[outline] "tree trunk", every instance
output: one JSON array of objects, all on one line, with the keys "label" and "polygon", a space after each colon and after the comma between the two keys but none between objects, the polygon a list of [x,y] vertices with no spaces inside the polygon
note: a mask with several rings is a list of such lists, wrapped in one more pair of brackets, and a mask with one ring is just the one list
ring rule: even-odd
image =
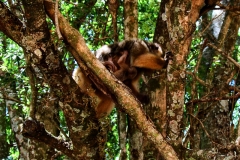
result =
[{"label": "tree trunk", "polygon": [[[204,148],[208,148],[212,147],[212,141],[216,142],[221,145],[227,145],[231,140],[231,129],[233,124],[231,124],[231,114],[234,108],[229,102],[228,100],[221,100],[214,103],[208,104],[211,111],[206,115],[205,124],[206,128],[209,132],[210,137],[206,137],[205,132],[203,132],[203,139],[205,143],[200,147]],[[227,61],[225,57],[219,56],[221,63],[215,69],[214,74],[213,72],[212,88],[210,88],[208,94],[212,94],[216,97],[223,97],[229,95],[229,90],[226,84],[230,83],[233,77],[235,72],[234,67],[231,62]],[[239,25],[239,18],[234,17],[233,13],[226,12],[222,26],[220,32],[218,36],[218,42],[217,46],[223,51],[227,53],[233,53],[234,46],[236,41]],[[218,55],[217,51],[213,50],[213,55]],[[215,30],[219,30],[219,26],[216,26]],[[234,56],[229,54],[228,54],[230,56]],[[221,90],[221,92],[218,91]]]}]

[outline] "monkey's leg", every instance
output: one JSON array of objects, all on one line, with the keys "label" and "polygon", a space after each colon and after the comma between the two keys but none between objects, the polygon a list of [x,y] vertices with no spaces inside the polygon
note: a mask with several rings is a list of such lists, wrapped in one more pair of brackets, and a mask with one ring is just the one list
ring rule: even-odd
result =
[{"label": "monkey's leg", "polygon": [[128,51],[124,50],[124,51],[120,53],[123,55],[120,56],[117,62],[119,64],[120,68],[122,64],[126,64],[126,60],[128,55]]},{"label": "monkey's leg", "polygon": [[117,79],[118,79],[123,82],[123,81],[128,80],[134,79],[137,75],[137,69],[134,67],[130,67],[126,64],[122,64],[120,69],[113,73]]},{"label": "monkey's leg", "polygon": [[112,99],[106,95],[102,93],[99,93],[97,94],[98,96],[101,100],[96,109],[95,108],[96,112],[96,116],[97,118],[101,118],[106,116],[110,114],[110,113],[114,107],[114,103]]},{"label": "monkey's leg", "polygon": [[149,103],[149,96],[147,95],[141,94],[139,90],[139,80],[142,74],[141,73],[137,73],[139,74],[132,80],[128,80],[124,81],[124,84],[128,86],[131,90],[134,96],[136,96],[136,97],[141,103],[145,103],[145,104]]}]

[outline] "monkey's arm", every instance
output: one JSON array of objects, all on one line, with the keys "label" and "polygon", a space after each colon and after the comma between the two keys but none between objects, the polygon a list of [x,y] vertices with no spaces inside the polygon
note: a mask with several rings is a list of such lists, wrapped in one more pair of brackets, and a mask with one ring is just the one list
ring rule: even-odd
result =
[{"label": "monkey's arm", "polygon": [[123,81],[128,80],[134,79],[136,77],[137,73],[137,69],[134,67],[130,67],[126,64],[122,64],[120,69],[113,73],[116,78],[123,82]]},{"label": "monkey's arm", "polygon": [[114,73],[115,77],[121,81],[123,82],[124,81],[128,79],[133,79],[135,78],[137,74],[137,70],[136,68],[131,66],[126,62],[128,54],[128,51],[125,50],[120,53],[122,55],[118,58],[117,63],[119,65],[120,69],[115,72]]},{"label": "monkey's arm", "polygon": [[165,57],[167,58],[165,59],[156,55],[150,53],[146,53],[141,55],[137,57],[133,60],[132,66],[140,68],[142,68],[154,70],[160,70],[167,67],[169,60],[171,60],[173,56],[171,52],[167,52]]}]

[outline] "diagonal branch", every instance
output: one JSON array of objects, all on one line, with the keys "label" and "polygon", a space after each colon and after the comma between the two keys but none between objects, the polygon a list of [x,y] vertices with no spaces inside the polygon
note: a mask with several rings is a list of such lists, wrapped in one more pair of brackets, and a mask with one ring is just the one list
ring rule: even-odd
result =
[{"label": "diagonal branch", "polygon": [[[152,122],[148,119],[143,111],[141,104],[135,98],[123,85],[123,84],[113,77],[109,71],[103,66],[101,62],[99,62],[91,52],[87,46],[83,38],[77,30],[70,26],[70,25],[62,15],[58,12],[59,23],[59,27],[65,41],[67,43],[78,53],[73,55],[78,62],[81,58],[89,69],[92,72],[100,79],[101,79],[103,84],[108,88],[110,92],[116,96],[116,100],[119,105],[131,118],[135,120],[138,127],[149,140],[153,143],[160,153],[162,153],[165,159],[170,160],[174,159],[177,160],[178,158],[176,153],[170,145],[164,140],[162,135],[156,129]],[[44,1],[46,11],[50,18],[54,21],[54,4],[50,1]]]},{"label": "diagonal branch", "polygon": [[18,44],[19,44],[19,46],[22,41],[23,32],[22,32],[24,29],[22,22],[14,15],[11,12],[8,8],[4,3],[0,1],[0,31],[3,32],[6,36],[10,38]]},{"label": "diagonal branch", "polygon": [[55,137],[51,134],[46,131],[43,124],[35,120],[29,120],[31,119],[27,120],[26,120],[23,125],[23,130],[22,132],[25,137],[33,139],[37,141],[46,143],[47,144],[53,148],[55,148],[61,151],[65,154],[70,157],[74,157],[73,152],[70,148],[71,148],[71,142],[67,142],[62,140]]},{"label": "diagonal branch", "polygon": [[186,105],[198,103],[203,102],[208,102],[217,101],[224,100],[235,99],[239,99],[240,97],[240,92],[236,93],[235,95],[231,96],[226,96],[211,98],[207,98],[197,99],[187,102]]},{"label": "diagonal branch", "polygon": [[231,57],[226,53],[224,52],[220,49],[218,49],[220,48],[216,46],[211,43],[208,43],[207,45],[212,48],[218,51],[219,53],[225,57],[237,67],[240,69],[240,64],[237,62]]}]

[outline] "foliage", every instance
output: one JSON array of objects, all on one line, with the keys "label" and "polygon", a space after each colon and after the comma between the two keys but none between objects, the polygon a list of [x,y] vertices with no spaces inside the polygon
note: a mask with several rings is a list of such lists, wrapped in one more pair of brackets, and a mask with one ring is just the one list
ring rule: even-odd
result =
[{"label": "foliage", "polygon": [[[14,42],[9,39],[6,39],[5,35],[0,34],[0,41],[3,43],[0,43],[0,63],[2,63],[0,67],[0,72],[1,70],[2,74],[0,74],[0,90],[2,91],[3,88],[12,88],[15,90],[18,100],[20,100],[16,103],[18,104],[11,106],[16,109],[22,110],[22,115],[28,115],[28,107],[27,107],[29,103],[30,93],[28,82],[28,77],[26,76],[25,67],[26,63],[23,56],[24,55],[22,49],[17,46]],[[19,152],[17,148],[14,135],[11,126],[10,117],[8,111],[10,109],[5,107],[6,113],[6,120],[7,126],[6,131],[5,131],[7,135],[6,140],[10,147],[10,152],[8,158],[9,159],[17,159],[19,154]],[[6,100],[1,97],[0,98],[0,103],[5,105],[6,101]],[[7,93],[2,93],[5,94]]]},{"label": "foliage", "polygon": [[146,6],[146,1],[140,0],[138,2],[138,16],[139,34],[139,38],[144,39],[150,41],[152,41],[156,24],[156,22],[159,10],[159,2],[156,0],[149,0]]},{"label": "foliage", "polygon": [[119,156],[119,153],[120,149],[118,143],[119,145],[119,138],[118,129],[117,116],[116,109],[114,109],[112,113],[110,115],[110,123],[111,129],[108,134],[108,142],[106,144],[106,158],[109,159],[114,159]]}]

